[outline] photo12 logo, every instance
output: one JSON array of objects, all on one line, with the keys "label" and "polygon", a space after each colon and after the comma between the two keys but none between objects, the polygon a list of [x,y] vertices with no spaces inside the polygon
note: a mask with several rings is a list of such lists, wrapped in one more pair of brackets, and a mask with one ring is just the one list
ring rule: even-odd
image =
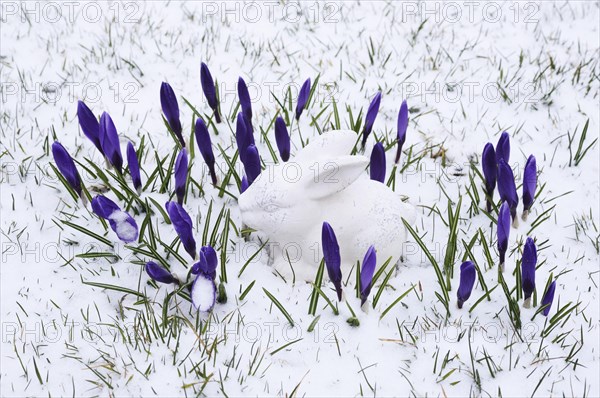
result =
[{"label": "photo12 logo", "polygon": [[135,24],[140,22],[143,11],[143,3],[135,1],[114,2],[46,1],[2,1],[0,5],[0,20],[4,23],[15,21],[32,24],[43,23],[74,23],[81,19],[88,23],[98,23],[104,20],[111,20],[120,23],[128,23]]}]

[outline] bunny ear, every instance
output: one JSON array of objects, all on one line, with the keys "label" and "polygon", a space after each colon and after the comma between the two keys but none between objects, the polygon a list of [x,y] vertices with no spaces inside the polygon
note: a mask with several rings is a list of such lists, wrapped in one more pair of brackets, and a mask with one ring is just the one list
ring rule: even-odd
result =
[{"label": "bunny ear", "polygon": [[350,185],[360,176],[364,174],[365,170],[369,163],[369,158],[362,156],[343,155],[328,161],[320,161],[315,163],[311,168],[314,172],[311,177],[305,180],[305,191],[311,199],[320,199],[341,191]]}]

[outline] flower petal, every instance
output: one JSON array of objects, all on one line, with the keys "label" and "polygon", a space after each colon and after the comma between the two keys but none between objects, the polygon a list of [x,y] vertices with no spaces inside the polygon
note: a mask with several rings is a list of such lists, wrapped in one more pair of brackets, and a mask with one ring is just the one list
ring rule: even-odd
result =
[{"label": "flower petal", "polygon": [[182,128],[180,120],[180,113],[177,98],[171,86],[168,83],[164,82],[161,84],[160,95],[161,106],[165,117],[171,129],[177,137],[182,147],[185,147],[185,141],[182,134]]},{"label": "flower petal", "polygon": [[524,294],[524,298],[527,299],[532,295],[535,288],[535,273],[537,261],[537,249],[534,240],[530,237],[528,237],[524,246],[523,250],[521,268],[522,289]]},{"label": "flower petal", "polygon": [[86,104],[82,101],[78,101],[78,106],[77,113],[79,124],[84,134],[96,147],[100,152],[104,155],[100,141],[99,132],[99,123],[97,118]]},{"label": "flower petal", "polygon": [[401,105],[398,116],[397,127],[397,133],[398,143],[397,152],[395,160],[395,164],[399,162],[402,151],[402,148],[405,142],[409,118],[409,114],[408,109],[407,102],[408,101],[404,100]]},{"label": "flower petal", "polygon": [[177,198],[178,204],[183,204],[186,189],[186,185],[188,172],[188,161],[187,150],[184,148],[182,148],[177,156],[174,168],[175,182],[175,191]]},{"label": "flower petal", "polygon": [[108,113],[105,112],[101,115],[99,133],[102,150],[111,165],[120,173],[122,173],[123,161],[122,155],[120,147],[119,138],[117,130],[112,119]]},{"label": "flower petal", "polygon": [[299,92],[296,109],[295,114],[297,120],[299,120],[300,116],[305,108],[309,98],[311,89],[311,80],[309,77],[303,84]]},{"label": "flower petal", "polygon": [[146,263],[145,269],[148,275],[154,280],[161,283],[170,284],[174,283],[178,284],[179,282],[169,271],[164,268],[153,261],[150,261]]},{"label": "flower petal", "polygon": [[81,179],[75,164],[72,158],[65,148],[56,140],[52,145],[52,151],[54,160],[58,169],[73,190],[81,197],[82,195],[82,186]]},{"label": "flower petal", "polygon": [[365,124],[363,128],[362,137],[362,147],[364,148],[368,137],[371,132],[374,123],[378,113],[380,105],[382,94],[380,90],[374,97],[369,105],[365,119]]},{"label": "flower petal", "polygon": [[366,253],[361,267],[360,275],[361,293],[360,291],[361,299],[361,306],[365,303],[371,290],[372,286],[372,280],[376,266],[376,252],[374,246],[370,246]]},{"label": "flower petal", "polygon": [[462,263],[460,269],[460,279],[459,286],[457,290],[457,303],[459,308],[463,308],[462,307],[465,301],[467,301],[471,294],[474,284],[476,276],[476,270],[474,265],[471,261],[467,261]]},{"label": "flower petal", "polygon": [[183,207],[177,202],[169,201],[166,205],[166,209],[174,228],[180,239],[187,253],[194,259],[196,258],[196,243],[193,236],[192,220]]},{"label": "flower petal", "polygon": [[370,179],[381,182],[381,183],[385,183],[386,167],[386,163],[385,150],[382,143],[378,142],[373,148],[370,158]]},{"label": "flower petal", "polygon": [[285,162],[289,160],[290,154],[290,138],[284,119],[280,116],[278,116],[275,122],[275,132],[276,142],[280,155],[281,159]]},{"label": "flower petal", "polygon": [[198,118],[195,125],[195,135],[198,147],[205,162],[209,169],[209,171],[213,185],[217,185],[217,178],[215,168],[215,157],[213,152],[211,140],[209,132],[207,127],[205,123],[202,118]]},{"label": "flower petal", "polygon": [[342,298],[342,284],[341,261],[340,250],[336,236],[330,224],[325,221],[322,226],[322,245],[325,264],[328,272],[329,277],[335,288],[339,302]]},{"label": "flower petal", "polygon": [[135,149],[132,142],[128,142],[127,151],[127,158],[129,171],[131,176],[134,187],[138,193],[141,193],[142,187],[139,163]]}]

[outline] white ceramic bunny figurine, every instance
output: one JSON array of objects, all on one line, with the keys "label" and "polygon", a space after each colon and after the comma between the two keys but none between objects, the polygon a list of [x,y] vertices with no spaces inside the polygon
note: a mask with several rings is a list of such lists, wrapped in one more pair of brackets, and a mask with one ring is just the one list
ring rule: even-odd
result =
[{"label": "white ceramic bunny figurine", "polygon": [[243,222],[268,239],[275,267],[286,279],[291,277],[293,271],[297,280],[312,281],[322,257],[321,240],[322,222],[327,221],[335,231],[340,248],[343,275],[347,275],[353,265],[362,260],[370,245],[374,245],[377,252],[377,265],[381,266],[390,256],[394,265],[400,257],[406,233],[402,218],[413,224],[416,212],[412,205],[402,202],[399,195],[380,182],[371,180],[365,170],[370,161],[364,156],[350,154],[358,139],[357,133],[347,130],[329,131],[314,138],[289,162],[267,167],[245,192],[238,198]]}]

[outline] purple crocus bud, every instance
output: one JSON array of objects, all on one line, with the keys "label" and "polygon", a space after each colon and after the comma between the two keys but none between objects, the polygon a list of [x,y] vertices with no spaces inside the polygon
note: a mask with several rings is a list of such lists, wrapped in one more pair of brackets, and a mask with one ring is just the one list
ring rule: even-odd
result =
[{"label": "purple crocus bud", "polygon": [[195,125],[195,135],[198,147],[205,162],[209,169],[210,174],[213,185],[217,185],[217,178],[215,170],[215,158],[212,147],[210,135],[207,127],[205,123],[202,118],[198,118]]},{"label": "purple crocus bud", "polygon": [[122,173],[123,161],[122,155],[120,147],[118,133],[113,121],[108,113],[104,112],[101,116],[99,126],[99,134],[102,150],[110,164],[120,173]]},{"label": "purple crocus bud", "polygon": [[73,190],[77,193],[79,197],[82,197],[82,186],[81,179],[75,164],[72,158],[65,148],[56,140],[52,145],[52,151],[54,159],[58,169]]},{"label": "purple crocus bud", "polygon": [[386,163],[385,150],[382,143],[378,142],[373,148],[370,158],[370,179],[384,183],[386,172]]},{"label": "purple crocus bud", "polygon": [[308,101],[310,95],[311,87],[311,80],[309,77],[303,84],[299,92],[296,109],[295,114],[296,120],[300,120],[299,119]]},{"label": "purple crocus bud", "polygon": [[497,242],[499,254],[500,262],[500,269],[503,273],[504,269],[505,255],[508,247],[508,242],[510,234],[510,211],[509,206],[507,202],[503,202],[501,206],[498,214],[497,225]]},{"label": "purple crocus bud", "polygon": [[127,149],[127,158],[129,171],[132,179],[132,182],[138,194],[140,194],[142,190],[142,185],[141,181],[140,168],[136,152],[132,142],[128,142]]},{"label": "purple crocus bud", "polygon": [[212,310],[216,301],[217,288],[214,280],[200,272],[196,277],[192,285],[191,292],[191,297],[194,308],[199,311],[204,312],[208,312]]},{"label": "purple crocus bud", "polygon": [[360,273],[360,283],[361,289],[360,293],[361,299],[361,307],[365,303],[371,290],[372,286],[372,280],[374,273],[376,265],[376,254],[374,246],[370,246],[365,255],[362,265]]},{"label": "purple crocus bud", "polygon": [[112,230],[115,232],[120,240],[126,243],[130,243],[138,239],[138,226],[134,219],[126,212],[121,210],[119,206],[109,199],[102,195],[99,195],[92,199],[92,203],[91,203],[93,212],[100,217],[108,220]]},{"label": "purple crocus bud", "polygon": [[498,174],[497,181],[499,194],[501,200],[507,202],[510,208],[510,212],[515,228],[518,224],[518,219],[516,216],[516,211],[519,199],[517,193],[514,176],[512,169],[503,159],[498,159]]},{"label": "purple crocus bud", "polygon": [[495,187],[496,187],[497,173],[497,165],[496,154],[493,146],[491,143],[487,143],[484,147],[482,155],[482,165],[483,173],[485,180],[485,188],[487,208],[488,213],[491,212],[492,205]]},{"label": "purple crocus bud", "polygon": [[244,193],[248,187],[249,186],[248,183],[247,177],[244,175],[241,180],[240,189],[240,193]]},{"label": "purple crocus bud", "polygon": [[252,131],[252,112],[251,99],[249,93],[248,88],[245,82],[241,76],[238,80],[238,86],[237,84],[238,91],[238,95],[243,115],[246,120],[248,128]]},{"label": "purple crocus bud", "polygon": [[365,119],[365,124],[363,128],[362,137],[362,148],[364,148],[368,137],[371,132],[374,123],[378,113],[380,105],[382,92],[378,92],[372,100],[368,108],[367,113]]},{"label": "purple crocus bud", "polygon": [[168,284],[180,284],[177,278],[167,270],[153,261],[150,261],[146,263],[145,269],[148,275],[154,280],[161,283]]},{"label": "purple crocus bud", "polygon": [[171,129],[177,137],[182,147],[185,147],[185,141],[182,134],[182,128],[180,120],[180,113],[176,96],[171,86],[168,83],[164,82],[161,84],[160,95],[161,106],[165,117]]},{"label": "purple crocus bud", "polygon": [[177,198],[178,204],[183,204],[186,188],[187,177],[188,171],[188,161],[187,150],[184,148],[182,148],[179,153],[176,159],[174,168],[175,184],[175,191]]},{"label": "purple crocus bud", "polygon": [[543,313],[544,316],[548,316],[549,313],[554,299],[556,281],[552,281],[545,292],[541,301],[541,307],[545,307],[542,313]]},{"label": "purple crocus bud", "polygon": [[408,108],[406,100],[404,100],[401,105],[398,116],[397,129],[398,141],[397,152],[395,160],[396,165],[399,162],[402,151],[402,148],[405,142],[409,118]]},{"label": "purple crocus bud", "polygon": [[535,288],[535,273],[537,261],[537,253],[536,246],[532,238],[528,237],[524,246],[522,258],[521,269],[522,288],[524,295],[524,307],[529,308],[531,304],[531,297]]},{"label": "purple crocus bud", "polygon": [[525,221],[527,218],[530,209],[533,203],[535,197],[535,193],[537,182],[537,177],[536,158],[531,154],[527,160],[524,170],[523,181],[523,197],[522,195],[524,209],[523,210],[522,219]]},{"label": "purple crocus bud", "polygon": [[102,195],[99,195],[93,198],[91,203],[93,212],[100,217],[107,220],[109,216],[114,212],[121,210],[119,206],[111,200],[106,197]]},{"label": "purple crocus bud", "polygon": [[464,302],[466,302],[470,296],[475,282],[476,274],[476,270],[474,265],[471,261],[467,261],[462,263],[460,269],[460,279],[459,286],[457,292],[457,304],[459,309],[463,307]]},{"label": "purple crocus bud", "polygon": [[257,149],[255,145],[252,144],[247,147],[245,154],[244,168],[248,179],[248,185],[251,185],[261,172],[261,163],[259,154]]},{"label": "purple crocus bud", "polygon": [[244,118],[242,113],[238,113],[236,121],[236,131],[235,135],[236,141],[238,148],[239,156],[242,163],[245,161],[245,156],[248,145],[250,145],[250,139],[248,138],[247,125]]},{"label": "purple crocus bud", "polygon": [[210,107],[213,111],[215,116],[216,123],[221,123],[218,100],[214,81],[210,72],[207,65],[203,61],[201,64],[201,85],[205,96]]},{"label": "purple crocus bud", "polygon": [[329,277],[336,290],[338,301],[342,300],[342,283],[341,263],[340,250],[336,236],[330,224],[325,221],[322,226],[322,243],[324,259]]},{"label": "purple crocus bud", "polygon": [[218,259],[217,254],[213,247],[209,245],[202,247],[200,251],[200,256],[204,257],[205,261],[203,262],[199,268],[199,271],[203,273],[207,276],[214,280],[216,277],[216,271],[218,264]]},{"label": "purple crocus bud", "polygon": [[166,203],[166,209],[174,228],[180,239],[187,253],[194,259],[196,259],[196,243],[193,236],[192,221],[190,217],[183,207],[179,203],[172,201]]},{"label": "purple crocus bud", "polygon": [[275,122],[275,134],[277,146],[280,154],[281,159],[285,162],[289,161],[290,153],[290,138],[284,119],[280,116],[278,116]]},{"label": "purple crocus bud", "polygon": [[496,157],[498,161],[501,159],[508,163],[510,156],[510,139],[509,135],[505,130],[501,135],[497,143],[496,148]]},{"label": "purple crocus bud", "polygon": [[99,134],[99,123],[97,118],[86,104],[82,101],[78,101],[78,106],[77,113],[79,124],[84,134],[97,148],[100,152],[104,155],[101,144]]}]

